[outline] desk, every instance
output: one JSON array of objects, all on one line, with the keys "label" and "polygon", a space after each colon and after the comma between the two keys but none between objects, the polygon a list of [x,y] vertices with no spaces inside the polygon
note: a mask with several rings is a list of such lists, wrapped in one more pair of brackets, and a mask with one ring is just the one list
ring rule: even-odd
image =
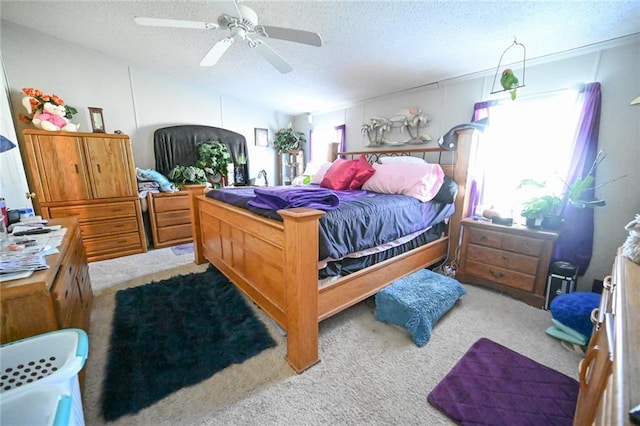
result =
[{"label": "desk", "polygon": [[50,220],[49,225],[60,225],[67,229],[58,253],[46,257],[49,269],[38,271],[27,278],[0,283],[0,344],[63,328],[80,328],[88,332],[92,299],[92,292],[86,256],[77,217]]}]

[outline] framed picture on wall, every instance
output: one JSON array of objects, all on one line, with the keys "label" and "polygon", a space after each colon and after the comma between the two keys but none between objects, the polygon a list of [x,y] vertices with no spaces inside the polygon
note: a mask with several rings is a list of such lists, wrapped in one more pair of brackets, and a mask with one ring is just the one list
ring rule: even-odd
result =
[{"label": "framed picture on wall", "polygon": [[263,147],[267,147],[268,145],[268,129],[260,128],[254,128],[255,140],[255,145],[258,146]]},{"label": "framed picture on wall", "polygon": [[88,107],[91,124],[94,133],[106,133],[102,112],[102,108]]}]

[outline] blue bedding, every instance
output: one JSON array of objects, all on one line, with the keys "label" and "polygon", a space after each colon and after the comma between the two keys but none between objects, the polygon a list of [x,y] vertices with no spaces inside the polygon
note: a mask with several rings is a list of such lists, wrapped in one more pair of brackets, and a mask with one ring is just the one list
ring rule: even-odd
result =
[{"label": "blue bedding", "polygon": [[[442,221],[454,212],[454,205],[433,201],[424,203],[410,196],[383,194],[364,191],[359,191],[362,196],[348,197],[341,197],[338,208],[325,212],[319,222],[319,261],[327,258],[340,259],[348,254],[377,246],[429,227]],[[256,197],[252,188],[226,188],[207,192],[207,196],[251,211],[262,216],[276,220],[283,221],[276,211],[253,207],[249,202]]]}]

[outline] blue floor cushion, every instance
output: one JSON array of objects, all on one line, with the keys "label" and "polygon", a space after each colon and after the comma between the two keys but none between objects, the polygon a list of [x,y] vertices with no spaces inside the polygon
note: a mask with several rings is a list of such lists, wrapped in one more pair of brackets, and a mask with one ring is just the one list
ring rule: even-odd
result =
[{"label": "blue floor cushion", "polygon": [[447,312],[466,291],[464,287],[456,280],[436,273],[427,269],[423,269],[394,282],[375,295],[376,309],[376,319],[383,322],[400,326],[408,330],[414,343],[420,347],[424,346],[430,339],[433,327],[440,317]]},{"label": "blue floor cushion", "polygon": [[593,325],[590,318],[592,310],[599,306],[600,300],[600,294],[589,292],[573,292],[571,293],[561,294],[554,298],[550,305],[550,309],[552,317],[555,321],[583,336],[589,337],[592,331]]}]

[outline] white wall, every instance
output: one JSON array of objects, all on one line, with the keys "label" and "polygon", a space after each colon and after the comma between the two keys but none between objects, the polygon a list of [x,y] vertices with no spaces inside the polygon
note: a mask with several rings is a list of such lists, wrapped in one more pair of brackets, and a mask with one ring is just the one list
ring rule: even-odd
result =
[{"label": "white wall", "polygon": [[0,134],[16,145],[16,147],[0,154],[0,197],[5,198],[5,205],[9,208],[15,209],[24,208],[33,208],[31,201],[25,195],[29,190],[22,162],[21,154],[18,148],[18,143],[9,103],[8,91],[6,83],[3,62],[0,54],[0,80],[2,81],[0,97]]},{"label": "white wall", "polygon": [[[627,39],[606,43],[562,55],[527,62],[526,87],[519,90],[519,97],[531,96],[599,80],[602,86],[602,109],[599,139],[599,147],[607,153],[607,159],[597,170],[597,182],[604,182],[626,173],[626,179],[597,189],[597,196],[606,200],[607,206],[595,210],[595,237],[592,260],[589,268],[579,282],[580,290],[590,290],[594,279],[601,279],[610,273],[615,250],[624,242],[627,234],[623,227],[636,213],[640,213],[640,160],[640,106],[629,106],[630,101],[640,93],[640,37],[636,36]],[[348,149],[353,151],[366,149],[368,142],[360,132],[360,126],[374,116],[390,116],[400,109],[416,105],[433,118],[426,130],[435,140],[454,125],[470,122],[474,103],[505,95],[490,95],[495,69],[460,78],[444,81],[389,96],[368,100],[336,110],[314,113],[314,126],[318,123],[343,124],[335,121],[343,118],[346,125]]]},{"label": "white wall", "polygon": [[[22,111],[20,90],[24,87],[35,87],[47,93],[55,93],[61,96],[67,104],[78,108],[78,114],[70,121],[81,124],[80,131],[91,131],[87,107],[102,107],[106,130],[110,133],[119,130],[131,137],[135,164],[142,168],[155,168],[155,160],[153,148],[153,133],[157,128],[183,124],[196,124],[220,127],[235,131],[245,136],[249,149],[250,176],[254,177],[261,168],[267,170],[270,183],[275,181],[275,154],[271,146],[267,148],[254,147],[254,127],[268,128],[272,137],[277,129],[285,126],[293,118],[285,114],[214,92],[210,89],[182,81],[161,73],[123,62],[110,56],[3,21],[0,29],[2,51],[13,108],[15,115]],[[29,126],[16,121],[16,131],[20,138],[23,129]]]},{"label": "white wall", "polygon": [[[132,64],[127,64],[106,55],[3,21],[0,30],[2,52],[14,113],[22,112],[20,90],[24,87],[35,87],[47,92],[55,92],[80,111],[72,121],[82,124],[81,130],[91,131],[87,107],[103,107],[106,129],[111,132],[117,129],[131,136],[136,165],[143,168],[154,167],[152,132],[157,128],[179,124],[199,124],[223,127],[243,134],[247,139],[249,149],[250,175],[254,177],[261,168],[267,170],[270,183],[275,181],[275,156],[272,148],[255,147],[253,132],[254,127],[269,129],[271,143],[275,131],[293,121],[297,129],[308,134],[307,116],[292,117],[213,92],[205,87],[196,86]],[[598,189],[597,196],[607,200],[607,206],[596,210],[594,254],[589,270],[579,284],[581,289],[589,289],[594,278],[600,279],[609,273],[616,248],[622,244],[626,236],[623,226],[640,210],[640,193],[638,165],[640,158],[640,106],[629,106],[629,102],[640,93],[640,37],[636,36],[559,56],[528,62],[525,88],[520,90],[520,96],[527,96],[594,81],[601,81],[603,99],[599,146],[609,155],[606,161],[598,170],[598,182],[624,174],[629,176],[623,181]],[[456,124],[469,122],[474,102],[489,99],[494,72],[485,72],[351,105],[333,111],[313,113],[314,125],[346,123],[348,150],[362,150],[366,144],[360,132],[361,125],[371,117],[378,115],[388,116],[402,108],[417,105],[434,118],[427,130],[435,139]],[[17,121],[16,131],[19,136],[26,125]]]}]

